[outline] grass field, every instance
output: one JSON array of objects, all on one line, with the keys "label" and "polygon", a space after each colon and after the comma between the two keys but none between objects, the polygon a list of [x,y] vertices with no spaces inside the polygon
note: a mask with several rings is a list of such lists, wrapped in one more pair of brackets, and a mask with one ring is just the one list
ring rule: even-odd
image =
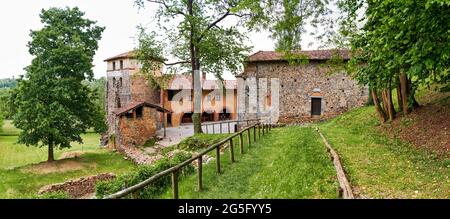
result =
[{"label": "grass field", "polygon": [[[221,157],[222,173],[219,177],[215,172],[215,160],[204,166],[203,178],[204,191],[196,192],[197,175],[195,174],[182,181],[179,186],[180,198],[195,199],[215,199],[220,198],[243,199],[254,198],[258,199],[267,198],[338,198],[336,175],[332,164],[327,154],[325,147],[314,130],[309,128],[290,127],[292,128],[274,129],[268,134],[249,147],[246,144],[243,156],[239,155],[238,139],[235,144],[236,163],[231,165],[228,148]],[[162,198],[171,198],[171,191],[168,191]]]},{"label": "grass field", "polygon": [[[83,136],[83,144],[74,143],[72,148],[55,151],[55,157],[59,160],[50,165],[41,162],[47,161],[47,148],[27,147],[24,145],[16,144],[17,136],[20,131],[13,126],[10,121],[7,121],[3,127],[3,131],[0,135],[0,198],[23,198],[34,197],[41,187],[49,184],[60,183],[71,179],[75,179],[80,177],[94,175],[101,173],[112,173],[119,174],[134,170],[135,166],[132,162],[124,160],[122,155],[110,152],[99,147],[99,135],[94,133],[88,133]],[[77,157],[62,159],[62,158],[74,156],[73,155]]]},{"label": "grass field", "polygon": [[376,129],[379,124],[373,107],[364,107],[352,111],[336,118],[330,121],[319,125],[324,134],[335,149],[340,154],[352,184],[356,190],[362,197],[373,198],[450,198],[450,159],[439,158],[429,152],[416,149],[410,145],[395,139],[390,139]]}]

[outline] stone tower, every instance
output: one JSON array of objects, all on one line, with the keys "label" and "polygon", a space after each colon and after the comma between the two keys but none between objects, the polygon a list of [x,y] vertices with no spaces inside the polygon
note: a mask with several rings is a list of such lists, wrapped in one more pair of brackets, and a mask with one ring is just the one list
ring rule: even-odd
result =
[{"label": "stone tower", "polygon": [[[139,71],[141,66],[135,56],[133,51],[131,51],[106,59],[107,65],[107,77],[105,91],[106,93],[105,98],[108,128],[108,133],[114,133],[116,116],[114,112],[121,108],[123,108],[132,103],[142,101],[154,104],[160,104],[160,90],[151,87],[147,79],[143,76],[139,74]],[[162,63],[161,67],[153,73],[156,76],[160,76],[162,71]]]}]

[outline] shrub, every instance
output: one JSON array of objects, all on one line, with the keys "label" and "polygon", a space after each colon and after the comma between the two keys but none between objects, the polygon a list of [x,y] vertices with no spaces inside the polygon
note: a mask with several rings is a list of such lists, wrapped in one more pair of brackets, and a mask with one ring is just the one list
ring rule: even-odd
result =
[{"label": "shrub", "polygon": [[[97,198],[102,198],[108,195],[112,194],[139,183],[151,177],[156,174],[176,165],[192,157],[190,154],[185,152],[180,152],[173,155],[172,159],[165,158],[158,161],[151,165],[145,165],[139,166],[135,172],[122,175],[113,180],[109,181],[98,182],[96,186],[96,194]],[[171,183],[170,174],[158,180],[138,191],[125,197],[125,198],[146,199],[150,199],[155,198],[162,194],[170,187]],[[194,172],[194,167],[190,164],[181,170],[178,175],[179,179],[180,179]]]},{"label": "shrub", "polygon": [[48,192],[50,193],[45,193],[41,195],[34,194],[30,196],[23,198],[36,199],[70,199],[70,197],[68,193],[66,192]]},{"label": "shrub", "polygon": [[203,134],[199,134],[187,138],[179,143],[177,146],[180,149],[190,151],[199,151],[197,150],[206,148],[211,145],[218,142],[223,139],[227,137],[229,135],[223,134],[213,135]]}]

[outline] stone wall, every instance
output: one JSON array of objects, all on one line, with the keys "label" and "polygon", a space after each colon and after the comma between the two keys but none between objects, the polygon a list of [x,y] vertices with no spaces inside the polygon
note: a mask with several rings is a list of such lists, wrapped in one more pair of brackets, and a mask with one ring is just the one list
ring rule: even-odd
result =
[{"label": "stone wall", "polygon": [[[280,118],[279,122],[285,123],[302,122],[318,119],[322,119],[329,118],[356,107],[362,106],[367,102],[368,96],[368,91],[367,87],[362,87],[340,70],[327,67],[323,62],[319,62],[311,61],[307,64],[301,65],[290,65],[286,62],[278,61],[280,62],[263,62],[249,63],[246,67],[243,77],[267,78],[268,84],[268,90],[270,94],[270,78],[279,78],[280,86],[279,100]],[[312,98],[321,98],[321,117],[312,117],[311,112],[311,108]],[[247,109],[240,108],[239,109],[245,119],[255,118],[256,114],[249,114]],[[250,91],[250,98],[256,98],[256,91]],[[248,105],[249,100],[248,96],[244,102]],[[258,93],[261,88],[258,85]],[[242,92],[243,89],[238,89]]]},{"label": "stone wall", "polygon": [[41,195],[46,193],[59,192],[66,192],[70,198],[74,199],[81,198],[90,198],[86,196],[93,196],[95,192],[95,186],[98,181],[103,181],[115,179],[116,175],[109,173],[105,173],[107,174],[102,174],[94,176],[85,177],[78,179],[62,183],[45,186],[40,189],[38,193]]},{"label": "stone wall", "polygon": [[129,147],[143,145],[147,141],[152,138],[156,138],[157,122],[157,116],[158,112],[153,108],[147,107],[143,107],[143,113],[142,118],[136,118],[135,111],[134,112],[134,118],[128,118],[125,116],[121,116],[119,119],[118,130],[119,136],[117,136],[119,139],[120,145],[124,147]]}]

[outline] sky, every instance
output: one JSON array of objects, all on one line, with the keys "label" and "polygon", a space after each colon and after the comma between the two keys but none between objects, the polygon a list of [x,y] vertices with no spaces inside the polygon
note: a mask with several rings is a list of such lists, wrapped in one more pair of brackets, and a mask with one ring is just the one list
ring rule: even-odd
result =
[{"label": "sky", "polygon": [[[30,30],[37,30],[42,27],[39,16],[42,9],[47,9],[51,7],[79,7],[81,11],[85,12],[85,18],[97,21],[98,25],[106,27],[99,44],[99,48],[94,59],[94,72],[96,79],[106,75],[106,63],[102,62],[107,58],[131,50],[137,46],[135,38],[137,31],[137,26],[141,24],[150,28],[154,23],[153,16],[156,10],[155,6],[148,4],[145,9],[140,9],[134,6],[134,0],[37,0],[16,0],[3,2],[0,8],[0,27],[2,30],[0,36],[0,78],[6,78],[17,77],[25,73],[23,69],[31,63],[32,57],[28,52],[27,44],[31,39],[29,35]],[[250,33],[249,40],[254,52],[261,50],[274,50],[274,43],[270,38],[268,33]],[[309,41],[305,40],[302,44],[304,49],[308,49]],[[234,78],[229,72],[224,75],[225,80]]]}]

